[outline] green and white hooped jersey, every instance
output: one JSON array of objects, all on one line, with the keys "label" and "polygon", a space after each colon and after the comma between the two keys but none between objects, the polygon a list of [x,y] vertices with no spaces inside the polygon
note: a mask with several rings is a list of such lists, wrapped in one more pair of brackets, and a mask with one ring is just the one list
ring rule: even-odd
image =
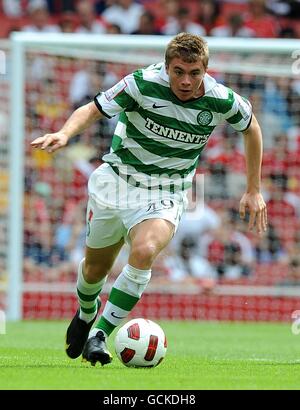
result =
[{"label": "green and white hooped jersey", "polygon": [[209,75],[205,73],[204,82],[205,95],[200,98],[185,102],[180,101],[171,91],[164,63],[151,65],[147,68],[138,70],[127,76],[110,89],[97,95],[94,100],[99,110],[109,118],[120,113],[119,118],[113,137],[110,153],[103,156],[103,160],[111,165],[115,172],[122,177],[127,179],[128,183],[139,186],[156,189],[184,190],[190,187],[197,165],[199,155],[207,143],[209,137],[216,126],[225,120],[229,122],[236,131],[244,131],[250,125],[252,110],[249,101],[240,96],[229,88],[218,83]]}]

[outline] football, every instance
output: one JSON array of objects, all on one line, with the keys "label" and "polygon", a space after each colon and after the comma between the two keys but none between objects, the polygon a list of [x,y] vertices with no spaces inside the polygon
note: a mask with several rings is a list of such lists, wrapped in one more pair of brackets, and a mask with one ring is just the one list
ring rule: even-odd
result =
[{"label": "football", "polygon": [[125,366],[132,367],[155,367],[162,361],[166,354],[167,348],[167,342],[165,334],[161,327],[156,323],[150,320],[141,318],[131,320],[121,327],[118,331],[115,338],[115,351],[119,359]]}]

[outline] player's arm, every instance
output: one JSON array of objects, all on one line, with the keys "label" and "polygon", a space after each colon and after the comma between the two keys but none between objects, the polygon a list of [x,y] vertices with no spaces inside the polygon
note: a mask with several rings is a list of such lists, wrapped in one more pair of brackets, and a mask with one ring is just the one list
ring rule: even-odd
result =
[{"label": "player's arm", "polygon": [[250,215],[249,224],[249,229],[252,230],[255,224],[258,233],[260,234],[267,229],[267,211],[265,202],[261,193],[261,170],[263,147],[261,130],[256,118],[253,114],[249,128],[243,132],[245,149],[247,180],[247,189],[240,202],[240,217],[244,220],[246,209],[247,209]]},{"label": "player's arm", "polygon": [[46,149],[49,153],[53,152],[66,145],[71,138],[79,134],[90,126],[91,124],[100,119],[104,116],[99,110],[94,102],[89,103],[80,107],[73,112],[64,125],[61,130],[55,133],[47,134],[41,137],[36,138],[31,144],[34,148]]}]

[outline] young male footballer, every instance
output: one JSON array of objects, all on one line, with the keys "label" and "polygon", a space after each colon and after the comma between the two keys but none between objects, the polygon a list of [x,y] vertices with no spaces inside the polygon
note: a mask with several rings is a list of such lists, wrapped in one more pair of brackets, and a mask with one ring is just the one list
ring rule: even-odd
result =
[{"label": "young male footballer", "polygon": [[[88,185],[87,224],[85,257],[80,263],[78,269],[77,292],[79,307],[67,330],[66,337],[66,353],[72,360],[80,356],[94,366],[98,361],[103,365],[111,362],[112,357],[106,346],[106,339],[119,324],[127,317],[141,297],[151,277],[151,267],[156,257],[170,243],[186,206],[186,192],[190,188],[199,157],[215,127],[226,120],[234,129],[243,133],[245,146],[247,186],[240,202],[240,218],[244,218],[247,210],[250,214],[249,229],[256,228],[259,235],[267,229],[267,211],[261,188],[262,137],[260,128],[248,101],[226,86],[220,84],[207,73],[209,54],[207,43],[201,37],[186,33],[179,33],[166,46],[165,61],[134,72],[125,77],[109,90],[97,94],[93,101],[75,110],[60,131],[37,138],[31,143],[33,147],[53,152],[65,146],[71,138],[79,134],[94,122],[104,117],[119,116],[112,140],[110,152],[103,156],[104,163],[91,174]],[[101,316],[94,326],[101,303],[99,295],[114,262],[125,240],[130,246],[128,262],[113,284],[109,297]]]}]

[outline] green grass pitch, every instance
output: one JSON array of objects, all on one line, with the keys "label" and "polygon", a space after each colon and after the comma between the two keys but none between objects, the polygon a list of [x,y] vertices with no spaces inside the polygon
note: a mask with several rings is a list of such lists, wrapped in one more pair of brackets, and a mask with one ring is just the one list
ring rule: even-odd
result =
[{"label": "green grass pitch", "polygon": [[[149,369],[139,369],[127,368],[119,362],[115,354],[113,362],[109,365],[102,367],[98,365],[94,367],[87,363],[82,363],[80,358],[76,360],[69,359],[64,352],[64,335],[68,323],[61,321],[25,321],[17,323],[8,323],[5,335],[0,335],[0,389],[50,389],[57,390],[61,389],[136,390],[144,390],[229,389],[300,389],[300,335],[293,335],[290,324],[251,323],[195,322],[156,321],[165,329],[168,341],[168,351],[165,359],[158,367]],[[113,353],[113,334],[109,344]]]}]

